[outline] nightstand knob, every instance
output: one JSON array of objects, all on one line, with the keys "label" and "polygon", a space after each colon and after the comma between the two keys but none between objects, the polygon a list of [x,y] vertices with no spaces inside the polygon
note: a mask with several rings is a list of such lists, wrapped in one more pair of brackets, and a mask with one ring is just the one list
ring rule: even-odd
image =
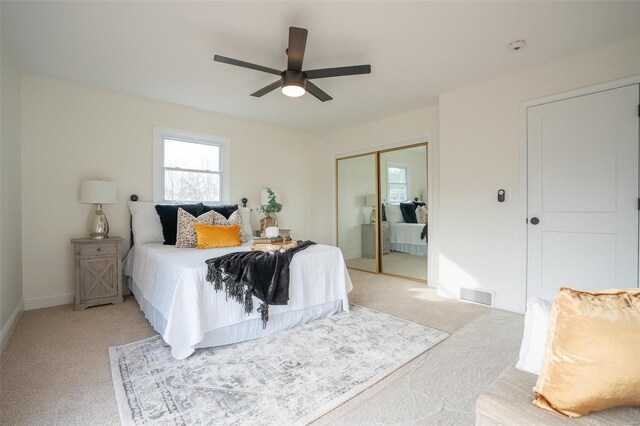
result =
[{"label": "nightstand knob", "polygon": [[101,248],[97,248],[97,251],[101,251]]}]

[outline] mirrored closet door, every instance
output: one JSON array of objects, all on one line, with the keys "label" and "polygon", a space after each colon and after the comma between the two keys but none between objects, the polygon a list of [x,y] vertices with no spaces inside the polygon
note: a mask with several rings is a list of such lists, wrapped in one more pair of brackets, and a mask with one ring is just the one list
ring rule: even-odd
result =
[{"label": "mirrored closet door", "polygon": [[409,146],[377,151],[357,156],[337,159],[337,241],[349,268],[403,277],[427,282],[428,217],[428,187],[427,183],[428,151],[427,142]]},{"label": "mirrored closet door", "polygon": [[374,153],[337,160],[337,238],[338,246],[342,251],[346,264],[350,268],[372,272],[378,272],[376,213],[377,198],[376,185],[377,168],[376,166],[377,158]]},{"label": "mirrored closet door", "polygon": [[420,280],[427,280],[427,203],[427,145],[421,145],[380,152],[380,190],[383,215],[381,225],[381,231],[383,252],[380,260],[382,272]]}]

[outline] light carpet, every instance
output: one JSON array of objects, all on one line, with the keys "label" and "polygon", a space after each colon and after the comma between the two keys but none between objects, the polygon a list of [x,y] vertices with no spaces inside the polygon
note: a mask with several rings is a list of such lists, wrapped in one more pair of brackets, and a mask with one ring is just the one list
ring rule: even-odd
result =
[{"label": "light carpet", "polygon": [[170,349],[159,336],[109,349],[116,396],[123,424],[305,424],[333,409],[448,337],[446,333],[359,306],[352,306],[352,314],[342,313],[309,323],[267,338],[222,347],[199,350],[186,360],[175,360],[170,353]]},{"label": "light carpet", "polygon": [[475,402],[478,396],[509,366],[517,361],[523,326],[523,315],[492,309],[486,314],[475,319],[436,347],[424,353],[389,376],[384,380],[395,378],[391,385],[379,388],[375,385],[316,421],[312,426],[330,425],[334,426],[369,425],[436,425],[475,426]]},{"label": "light carpet", "polygon": [[[134,298],[127,296],[123,304],[102,306],[74,312],[73,305],[68,305],[25,311],[1,356],[0,377],[0,425],[63,425],[67,426],[104,425],[118,425],[120,421],[111,372],[108,348],[148,338],[157,334],[145,318]],[[376,394],[387,388],[406,394],[406,388],[399,389],[399,380],[405,375],[404,370],[430,354],[442,353],[460,330],[475,319],[493,310],[486,307],[438,297],[435,289],[416,282],[351,270],[350,274],[355,289],[348,295],[351,302],[452,334],[450,338],[415,359],[319,419],[336,418],[371,399],[377,401],[376,409],[392,419],[401,411],[392,404],[380,404]],[[493,339],[503,341],[502,346],[495,345],[483,349],[491,352],[479,352],[475,340],[461,339],[456,347],[457,353],[483,354],[483,363],[503,359],[505,345],[516,358],[522,334],[522,315],[513,315],[521,319],[510,324],[517,334],[507,333],[489,323],[475,330],[478,340]],[[413,403],[417,410],[423,410],[427,396],[442,391],[427,380],[413,380],[410,385]],[[447,357],[429,359],[429,368],[445,370],[456,376],[465,367],[450,364]],[[349,423],[361,424],[357,410],[349,418]],[[411,417],[411,410],[407,408],[403,415]]]}]

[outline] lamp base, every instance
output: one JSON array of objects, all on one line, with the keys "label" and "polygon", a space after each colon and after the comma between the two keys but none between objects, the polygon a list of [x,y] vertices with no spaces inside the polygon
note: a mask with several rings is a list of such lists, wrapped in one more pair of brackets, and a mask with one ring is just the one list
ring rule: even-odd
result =
[{"label": "lamp base", "polygon": [[89,224],[89,234],[90,238],[95,239],[101,239],[108,238],[109,226],[107,219],[102,210],[102,204],[96,204],[96,209],[90,217]]},{"label": "lamp base", "polygon": [[374,205],[373,207],[370,216],[370,223],[375,224],[377,221],[376,207]]}]

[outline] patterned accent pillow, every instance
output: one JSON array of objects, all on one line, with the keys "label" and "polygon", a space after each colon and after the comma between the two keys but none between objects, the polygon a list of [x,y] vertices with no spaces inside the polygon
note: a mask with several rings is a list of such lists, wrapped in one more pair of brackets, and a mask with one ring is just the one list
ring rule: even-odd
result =
[{"label": "patterned accent pillow", "polygon": [[203,224],[212,225],[214,220],[214,214],[219,214],[213,211],[208,212],[196,217],[179,207],[178,212],[177,231],[175,247],[180,248],[195,248],[197,245],[197,237],[194,226],[196,223]]},{"label": "patterned accent pillow", "polygon": [[236,210],[230,215],[228,219],[221,214],[214,211],[208,212],[213,214],[213,224],[219,226],[224,226],[239,225],[239,238],[242,243],[249,241],[250,237],[246,235],[244,228],[242,225],[242,218],[240,212],[240,210]]},{"label": "patterned accent pillow", "polygon": [[427,224],[428,222],[428,210],[426,206],[418,206],[415,211],[416,213],[417,219],[417,223],[422,224]]}]

